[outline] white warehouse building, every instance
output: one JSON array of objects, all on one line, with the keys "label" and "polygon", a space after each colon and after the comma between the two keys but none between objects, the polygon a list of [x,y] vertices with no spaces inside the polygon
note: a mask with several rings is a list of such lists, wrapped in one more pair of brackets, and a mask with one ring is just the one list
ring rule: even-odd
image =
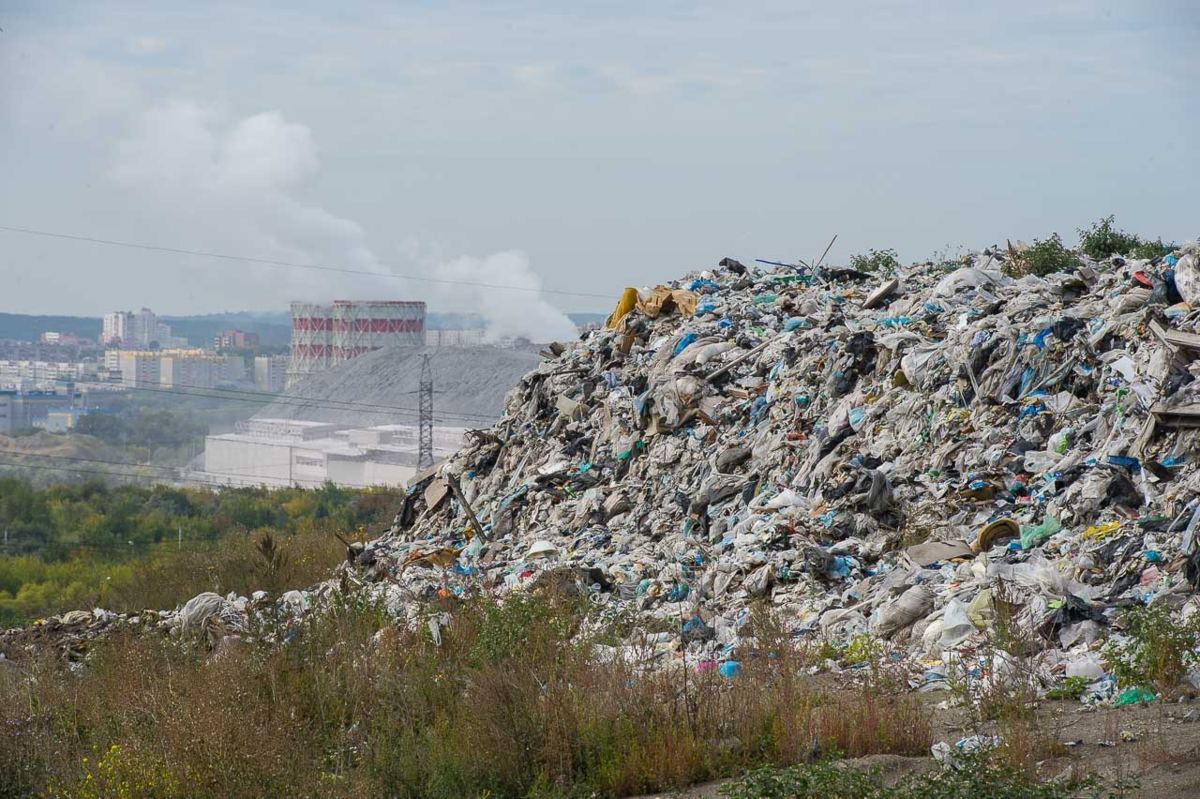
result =
[{"label": "white warehouse building", "polygon": [[[344,424],[278,419],[252,419],[238,424],[236,432],[206,437],[203,472],[196,475],[198,479],[236,485],[257,485],[318,487],[326,482],[349,487],[386,486],[402,485],[416,474],[418,455],[418,425],[385,425],[363,428],[348,427]],[[462,447],[466,428],[436,427],[434,431],[434,458],[441,461]]]}]

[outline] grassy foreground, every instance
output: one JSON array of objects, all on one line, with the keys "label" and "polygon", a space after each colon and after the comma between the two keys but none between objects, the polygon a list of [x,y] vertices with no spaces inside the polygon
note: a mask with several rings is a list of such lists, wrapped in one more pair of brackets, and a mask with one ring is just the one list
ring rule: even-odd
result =
[{"label": "grassy foreground", "polygon": [[94,648],[81,674],[53,661],[0,668],[0,795],[149,796],[557,796],[620,795],[666,789],[740,773],[749,767],[808,763],[822,752],[927,754],[931,741],[929,719],[914,700],[876,685],[849,693],[819,689],[805,673],[805,652],[788,643],[759,639],[764,657],[745,657],[742,673],[728,681],[712,669],[676,668],[649,674],[625,663],[607,645],[621,620],[600,626],[575,600],[523,596],[498,603],[483,598],[444,608],[451,615],[437,645],[425,619],[404,630],[393,625],[380,608],[356,595],[342,595],[331,610],[297,627],[262,619],[255,638],[211,653],[200,646],[152,635],[110,641]]}]

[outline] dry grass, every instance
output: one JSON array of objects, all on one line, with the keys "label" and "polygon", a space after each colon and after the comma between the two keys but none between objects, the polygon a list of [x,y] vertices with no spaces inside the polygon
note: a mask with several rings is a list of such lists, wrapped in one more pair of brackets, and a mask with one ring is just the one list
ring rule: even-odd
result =
[{"label": "dry grass", "polygon": [[[251,533],[229,536],[209,549],[174,551],[167,547],[159,556],[141,565],[129,580],[108,590],[100,604],[109,610],[135,612],[148,608],[172,608],[206,590],[224,594],[233,591],[246,596],[260,589],[275,595],[290,588],[313,584],[328,577],[331,570],[345,558],[345,549],[330,533],[318,532],[284,535],[262,530]],[[262,545],[269,540],[272,547],[269,555],[264,555]]]},{"label": "dry grass", "polygon": [[887,696],[879,684],[852,691],[819,690],[805,674],[806,651],[789,640],[757,643],[759,658],[744,652],[745,671],[733,680],[682,666],[654,671],[597,659],[589,641],[581,639],[579,607],[562,600],[510,599],[502,605],[483,599],[447,608],[454,616],[438,647],[424,624],[413,630],[393,628],[378,609],[351,596],[281,643],[245,642],[214,656],[159,638],[116,639],[91,654],[86,672],[77,676],[51,662],[31,663],[0,675],[0,796],[84,787],[99,758],[116,746],[119,756],[104,757],[104,779],[153,784],[152,793],[200,795],[440,796],[617,795],[661,790],[737,773],[750,766],[806,763],[816,751],[854,754],[927,752],[931,739],[929,719],[913,697]]}]

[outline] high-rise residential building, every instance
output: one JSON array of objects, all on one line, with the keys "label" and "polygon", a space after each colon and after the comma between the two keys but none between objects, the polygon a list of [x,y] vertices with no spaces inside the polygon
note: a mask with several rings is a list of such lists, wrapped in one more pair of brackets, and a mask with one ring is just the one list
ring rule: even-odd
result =
[{"label": "high-rise residential building", "polygon": [[101,340],[103,344],[117,346],[123,349],[148,348],[155,344],[162,349],[187,347],[187,340],[182,337],[174,336],[170,327],[159,321],[156,315],[151,309],[143,308],[137,313],[121,311],[104,314],[104,325]]},{"label": "high-rise residential building", "polygon": [[275,393],[282,392],[286,385],[288,362],[288,356],[259,356],[254,359],[254,378],[256,386],[260,391]]},{"label": "high-rise residential building", "polygon": [[119,382],[127,388],[161,386],[180,389],[197,388],[214,388],[221,385],[242,383],[247,379],[243,357],[230,355],[215,355],[203,349],[167,349],[163,350],[110,350],[106,352],[105,364],[108,371],[117,373]]},{"label": "high-rise residential building", "polygon": [[216,385],[219,368],[215,358],[209,357],[202,353],[181,352],[180,354],[165,354],[160,356],[160,381],[162,386],[176,388],[208,388]]},{"label": "high-rise residential building", "polygon": [[135,345],[135,334],[134,315],[130,312],[117,311],[105,314],[103,318],[103,331],[101,337],[101,343],[129,349]]},{"label": "high-rise residential building", "polygon": [[140,351],[120,351],[119,362],[120,381],[123,386],[130,388],[157,387],[161,380],[161,360],[158,354],[154,352]]}]

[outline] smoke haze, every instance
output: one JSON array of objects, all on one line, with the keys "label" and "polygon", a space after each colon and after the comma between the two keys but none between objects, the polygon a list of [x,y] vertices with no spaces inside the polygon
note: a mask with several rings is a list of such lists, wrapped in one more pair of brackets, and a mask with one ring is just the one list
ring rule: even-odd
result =
[{"label": "smoke haze", "polygon": [[[272,110],[235,120],[194,102],[173,102],[139,114],[116,148],[110,177],[171,242],[200,242],[205,249],[258,258],[333,266],[380,275],[351,275],[250,264],[237,268],[237,291],[282,308],[292,300],[424,298],[433,309],[474,312],[486,319],[489,339],[523,335],[537,342],[575,337],[574,324],[536,291],[509,291],[471,286],[448,286],[397,280],[368,245],[366,231],[355,222],[299,199],[300,192],[315,179],[321,168],[320,152],[310,129]],[[463,256],[443,262],[401,264],[399,271],[454,280],[541,289],[541,282],[523,251],[504,251],[480,257]],[[194,267],[212,279],[214,264],[197,259]]]}]

